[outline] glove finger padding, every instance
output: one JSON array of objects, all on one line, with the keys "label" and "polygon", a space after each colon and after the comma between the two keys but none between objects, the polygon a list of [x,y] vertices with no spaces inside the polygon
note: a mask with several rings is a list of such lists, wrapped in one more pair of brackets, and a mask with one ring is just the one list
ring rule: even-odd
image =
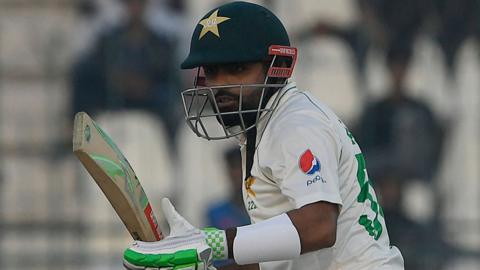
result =
[{"label": "glove finger padding", "polygon": [[215,269],[210,266],[212,254],[211,248],[206,245],[202,247],[181,250],[169,253],[167,249],[159,251],[162,253],[157,253],[148,246],[153,246],[149,243],[141,242],[140,245],[133,245],[125,251],[123,263],[126,269],[134,270],[155,269],[200,269],[198,270]]},{"label": "glove finger padding", "polygon": [[163,198],[161,202],[162,209],[165,217],[170,227],[170,233],[169,237],[173,237],[181,235],[184,235],[193,231],[198,230],[193,226],[178,213],[173,206],[168,198]]},{"label": "glove finger padding", "polygon": [[205,234],[201,231],[193,226],[178,213],[168,199],[162,199],[162,209],[165,217],[170,227],[170,235],[162,240],[155,242],[150,242],[136,241],[125,250],[123,258],[125,268],[132,270],[157,269],[173,269],[184,270],[191,269],[198,270],[216,269],[211,266],[212,258],[212,250],[205,240]]},{"label": "glove finger padding", "polygon": [[127,262],[124,262],[124,267],[129,270],[216,270],[216,268],[212,266],[207,266],[203,263],[194,264],[180,265],[174,267],[160,268],[153,268],[149,267],[147,268],[143,267],[139,267],[132,265]]}]

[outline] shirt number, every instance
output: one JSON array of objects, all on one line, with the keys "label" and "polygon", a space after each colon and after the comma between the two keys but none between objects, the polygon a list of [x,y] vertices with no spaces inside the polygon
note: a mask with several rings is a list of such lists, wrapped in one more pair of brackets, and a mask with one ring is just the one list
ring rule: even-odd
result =
[{"label": "shirt number", "polygon": [[357,202],[362,203],[370,202],[371,209],[376,216],[372,219],[365,215],[361,215],[358,221],[360,225],[364,227],[369,234],[377,241],[381,235],[383,230],[381,222],[379,220],[379,215],[384,216],[382,209],[376,199],[369,190],[374,190],[368,178],[366,171],[365,159],[362,153],[355,155],[358,163],[357,175],[357,179],[360,186],[360,192],[357,198]]},{"label": "shirt number", "polygon": [[257,207],[255,203],[253,202],[255,201],[249,201],[247,202],[248,204],[247,210],[249,211],[257,209]]}]

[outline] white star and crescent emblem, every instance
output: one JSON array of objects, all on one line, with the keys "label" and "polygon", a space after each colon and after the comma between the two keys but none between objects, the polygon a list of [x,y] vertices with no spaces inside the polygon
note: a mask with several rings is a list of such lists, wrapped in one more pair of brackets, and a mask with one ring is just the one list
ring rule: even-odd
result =
[{"label": "white star and crescent emblem", "polygon": [[219,10],[218,9],[212,13],[209,17],[204,19],[199,22],[199,24],[203,26],[203,27],[200,33],[199,38],[200,39],[204,36],[209,32],[210,32],[217,36],[217,37],[221,37],[220,36],[218,28],[218,25],[225,21],[229,20],[231,18],[226,17],[218,16],[218,12]]}]

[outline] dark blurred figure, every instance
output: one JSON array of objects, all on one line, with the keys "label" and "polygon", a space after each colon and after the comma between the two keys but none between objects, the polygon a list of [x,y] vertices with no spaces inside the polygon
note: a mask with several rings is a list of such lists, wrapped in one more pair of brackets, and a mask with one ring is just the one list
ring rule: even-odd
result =
[{"label": "dark blurred figure", "polygon": [[109,29],[101,34],[93,48],[89,53],[78,61],[73,68],[72,80],[73,88],[73,113],[82,110],[92,114],[106,110],[138,109],[148,111],[161,118],[171,138],[173,138],[180,117],[180,108],[179,99],[176,93],[178,76],[176,70],[178,70],[174,63],[175,47],[173,42],[153,31],[144,21],[144,13],[147,0],[120,0],[127,10],[127,18],[118,26]]},{"label": "dark blurred figure", "polygon": [[208,225],[218,228],[225,229],[250,224],[250,220],[248,214],[245,209],[242,193],[242,170],[240,150],[236,147],[226,151],[224,156],[227,166],[231,194],[230,198],[211,206],[207,211],[208,221]]},{"label": "dark blurred figure", "polygon": [[480,2],[477,0],[432,0],[434,4],[435,17],[438,25],[437,35],[437,39],[444,55],[446,65],[450,72],[453,72],[456,58],[459,49],[466,39],[474,34],[476,30],[478,30],[480,23],[479,17],[480,11]]},{"label": "dark blurred figure", "polygon": [[411,51],[415,39],[425,23],[429,10],[431,6],[429,0],[425,1],[411,0],[357,0],[357,4],[361,15],[361,22],[365,24],[363,32],[367,34],[369,45],[384,50],[390,49],[397,51]]},{"label": "dark blurred figure", "polygon": [[75,7],[77,12],[81,14],[80,15],[87,17],[93,17],[97,12],[97,7],[93,1],[91,0],[79,0],[75,2]]},{"label": "dark blurred figure", "polygon": [[374,47],[382,49],[396,47],[400,50],[410,50],[416,38],[422,29],[432,33],[439,44],[444,55],[445,63],[450,73],[454,71],[455,62],[458,51],[467,38],[474,35],[480,39],[480,1],[476,0],[424,0],[420,1],[414,0],[357,0],[360,17],[358,23],[350,27],[340,28],[321,20],[316,23],[307,33],[301,33],[303,37],[315,35],[330,35],[338,37],[351,47],[357,69],[363,81],[366,56],[369,48]]},{"label": "dark blurred figure", "polygon": [[400,48],[395,47],[388,50],[386,58],[391,81],[391,85],[387,96],[380,100],[368,105],[360,120],[357,133],[367,159],[369,171],[372,176],[381,175],[389,171],[398,171],[400,179],[417,179],[428,181],[432,179],[437,169],[442,148],[443,133],[438,121],[426,103],[408,96],[405,87],[404,82],[412,51],[407,47]]},{"label": "dark blurred figure", "polygon": [[403,211],[401,205],[403,191],[404,181],[397,176],[402,174],[397,172],[393,171],[377,176],[375,183],[375,188],[379,196],[388,230],[391,245],[394,245],[401,249],[405,264],[405,269],[412,270],[439,269],[444,269],[448,261],[453,255],[452,250],[441,237],[440,229],[435,223],[426,225],[417,222],[409,218]]},{"label": "dark blurred figure", "polygon": [[167,5],[172,11],[180,13],[184,12],[186,8],[186,0],[167,0]]},{"label": "dark blurred figure", "polygon": [[437,170],[440,154],[442,150],[443,132],[437,120],[428,106],[423,102],[408,96],[404,83],[406,73],[411,55],[411,51],[407,48],[400,49],[396,48],[389,50],[386,58],[391,81],[391,85],[387,96],[380,100],[368,105],[360,120],[357,135],[362,146],[369,166],[369,171],[373,177],[395,169],[399,172],[402,179],[418,179],[430,181]]},{"label": "dark blurred figure", "polygon": [[[477,43],[480,43],[480,16],[474,16],[474,33],[476,40],[477,38]],[[480,3],[478,0],[475,7],[474,6],[475,14],[480,14]],[[480,54],[480,48],[477,48],[479,52]]]},{"label": "dark blurred figure", "polygon": [[404,0],[356,0],[359,16],[357,23],[347,27],[338,27],[322,19],[318,21],[311,27],[297,34],[296,38],[300,41],[316,36],[328,35],[338,38],[347,44],[351,50],[357,73],[357,78],[360,84],[360,90],[366,91],[365,72],[366,62],[368,53],[371,48],[377,48],[383,51],[386,48],[393,48],[404,51],[411,50],[414,41],[419,31],[425,23],[427,16],[430,12],[431,6],[430,1]]},{"label": "dark blurred figure", "polygon": [[401,50],[406,50],[411,47],[416,36],[424,24],[431,7],[431,0],[424,1],[412,0],[358,0],[361,10],[371,18],[369,19],[375,26],[377,33],[375,43],[379,44],[384,48],[391,48],[395,47]]}]

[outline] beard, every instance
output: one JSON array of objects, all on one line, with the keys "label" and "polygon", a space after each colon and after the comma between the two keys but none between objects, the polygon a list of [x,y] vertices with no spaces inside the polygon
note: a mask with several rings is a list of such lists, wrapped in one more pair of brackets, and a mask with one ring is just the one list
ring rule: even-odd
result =
[{"label": "beard", "polygon": [[[226,127],[231,127],[239,125],[242,126],[242,119],[246,129],[250,126],[255,124],[257,117],[258,110],[261,109],[259,103],[261,94],[257,96],[252,95],[250,96],[242,96],[242,108],[240,112],[240,96],[230,93],[224,90],[219,90],[215,95],[214,99],[210,100],[214,112],[218,114],[216,117],[218,122],[222,125],[222,120]],[[250,91],[257,91],[254,89],[250,89]],[[244,112],[249,111],[251,112]]]}]

